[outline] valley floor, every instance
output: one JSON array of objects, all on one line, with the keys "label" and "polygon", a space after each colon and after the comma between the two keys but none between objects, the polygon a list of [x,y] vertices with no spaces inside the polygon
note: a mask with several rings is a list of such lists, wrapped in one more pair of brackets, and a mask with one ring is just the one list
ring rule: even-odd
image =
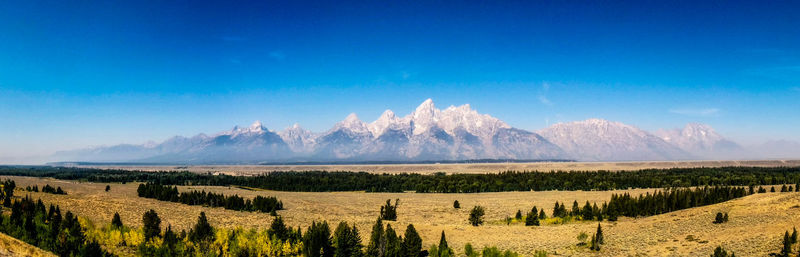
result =
[{"label": "valley floor", "polygon": [[[401,235],[408,224],[414,224],[427,246],[438,242],[441,231],[445,231],[449,245],[462,254],[464,244],[471,243],[477,248],[496,246],[502,249],[510,249],[530,257],[535,250],[545,250],[552,256],[708,256],[717,245],[733,251],[739,256],[764,256],[780,249],[783,232],[792,229],[800,220],[800,193],[767,193],[753,195],[719,204],[683,210],[645,218],[623,218],[615,222],[602,221],[606,242],[599,254],[576,246],[579,232],[594,233],[598,222],[575,222],[564,225],[545,225],[538,227],[526,227],[519,223],[508,225],[503,221],[507,216],[513,217],[518,208],[524,213],[535,205],[550,215],[555,201],[566,202],[570,207],[575,199],[582,205],[587,201],[600,204],[610,199],[611,194],[626,192],[636,195],[654,190],[640,189],[620,191],[559,191],[462,194],[378,193],[347,192],[312,193],[308,192],[282,192],[244,189],[232,187],[182,186],[180,190],[205,190],[251,198],[257,195],[276,196],[284,203],[285,210],[278,211],[289,226],[306,228],[314,221],[328,221],[334,227],[340,220],[356,224],[363,240],[367,240],[381,206],[388,199],[399,199],[398,220],[390,223]],[[109,192],[104,192],[105,184],[25,177],[0,177],[15,179],[18,189],[31,185],[43,186],[47,184],[62,187],[69,195],[58,195],[17,191],[16,196],[29,195],[43,200],[46,204],[53,203],[91,220],[96,224],[108,224],[115,212],[119,212],[125,224],[140,227],[144,211],[154,209],[162,219],[162,228],[169,224],[178,230],[191,228],[201,210],[206,213],[212,225],[226,227],[267,228],[273,218],[265,213],[243,212],[198,206],[192,206],[137,197],[137,183],[112,184]],[[486,208],[486,226],[474,227],[467,223],[468,211],[477,204]],[[716,212],[729,212],[730,222],[721,224],[712,224]],[[461,209],[453,209],[455,199],[461,203]]]},{"label": "valley floor", "polygon": [[517,163],[484,163],[432,164],[398,164],[376,165],[361,164],[347,165],[200,165],[178,166],[163,165],[157,166],[142,165],[122,166],[113,165],[87,166],[77,166],[91,168],[154,171],[186,171],[204,173],[208,172],[232,175],[253,175],[276,171],[361,171],[373,173],[412,173],[429,174],[437,172],[444,172],[449,174],[458,173],[494,173],[511,170],[522,171],[531,171],[572,170],[593,171],[602,170],[617,171],[647,169],[741,166],[764,167],[795,167],[800,166],[800,160],[734,160],[728,161],[711,160],[707,161],[646,161],[624,162],[539,162]]}]

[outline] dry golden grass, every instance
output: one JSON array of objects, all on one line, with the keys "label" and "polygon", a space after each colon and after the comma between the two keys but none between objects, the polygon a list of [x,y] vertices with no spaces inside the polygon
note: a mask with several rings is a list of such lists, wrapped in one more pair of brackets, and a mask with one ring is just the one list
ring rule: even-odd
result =
[{"label": "dry golden grass", "polygon": [[52,253],[43,250],[26,243],[2,233],[0,233],[0,256],[14,256],[37,257],[52,257],[57,256]]},{"label": "dry golden grass", "polygon": [[[179,190],[205,190],[250,197],[257,195],[276,196],[283,201],[286,209],[278,212],[290,226],[306,228],[313,221],[326,220],[334,226],[340,221],[355,223],[365,241],[383,203],[388,199],[400,199],[397,222],[389,222],[401,235],[408,224],[414,224],[424,240],[425,247],[438,242],[441,231],[445,231],[451,246],[459,253],[463,253],[463,245],[468,242],[479,248],[486,246],[496,246],[529,255],[535,250],[546,250],[553,256],[706,256],[720,244],[740,256],[763,256],[779,250],[783,231],[794,227],[800,217],[800,193],[773,193],[759,194],[715,205],[695,208],[639,219],[623,218],[616,222],[602,222],[607,242],[598,254],[576,245],[579,232],[594,233],[597,222],[576,222],[564,225],[547,225],[539,227],[526,227],[520,224],[506,225],[501,220],[520,209],[524,212],[535,205],[551,214],[554,201],[567,202],[570,207],[574,199],[581,203],[607,201],[612,193],[619,193],[623,191],[583,192],[579,191],[513,192],[469,194],[368,193],[358,192],[334,192],[326,193],[265,191],[223,187],[205,187],[185,186]],[[28,194],[49,203],[54,203],[101,224],[109,223],[115,211],[119,212],[125,224],[140,227],[142,214],[149,209],[155,209],[163,221],[163,226],[169,224],[178,229],[188,229],[201,211],[205,211],[214,226],[256,228],[267,228],[272,219],[268,214],[232,211],[219,208],[192,206],[141,198],[136,195],[137,184],[111,184],[111,192],[104,192],[105,184],[22,177],[3,177],[14,179],[19,187],[48,184],[62,187],[70,195],[58,195],[18,191],[17,195]],[[469,210],[474,204],[486,207],[487,226],[473,227],[466,222]],[[711,224],[717,211],[730,212],[730,222],[722,224]],[[454,200],[459,200],[463,209],[453,209],[452,204]],[[625,190],[637,194],[653,190]]]},{"label": "dry golden grass", "polygon": [[762,161],[664,161],[642,162],[545,162],[523,163],[487,163],[465,164],[403,164],[381,165],[207,165],[185,166],[82,166],[106,169],[118,169],[152,171],[176,171],[209,172],[232,175],[251,175],[277,171],[305,171],[314,170],[337,171],[362,171],[374,173],[414,173],[427,174],[436,172],[455,173],[490,173],[511,170],[545,171],[558,170],[584,170],[588,171],[605,170],[615,171],[626,170],[634,170],[650,168],[674,168],[703,167],[740,166],[774,167],[779,166],[800,166],[800,160],[764,160]]}]

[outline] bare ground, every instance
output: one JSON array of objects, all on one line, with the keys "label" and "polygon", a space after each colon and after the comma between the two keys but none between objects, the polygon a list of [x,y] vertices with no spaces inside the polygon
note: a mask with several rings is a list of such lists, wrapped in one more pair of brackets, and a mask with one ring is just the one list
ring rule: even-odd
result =
[{"label": "bare ground", "polygon": [[[645,218],[623,218],[616,222],[602,222],[606,243],[599,253],[590,252],[586,248],[575,246],[579,232],[594,233],[598,222],[576,222],[564,225],[546,225],[539,227],[526,227],[520,224],[506,225],[502,220],[520,210],[524,212],[535,205],[551,214],[554,201],[567,202],[569,207],[575,199],[580,203],[608,201],[612,193],[620,193],[624,191],[590,191],[502,192],[498,193],[458,194],[380,193],[346,192],[313,193],[307,192],[281,192],[222,187],[202,187],[186,186],[179,190],[204,190],[238,195],[249,198],[258,195],[276,196],[283,201],[286,209],[278,212],[290,226],[306,228],[313,221],[327,220],[333,226],[340,221],[356,223],[365,241],[382,205],[387,199],[400,199],[397,222],[389,222],[401,235],[408,224],[414,224],[424,240],[425,247],[438,242],[441,231],[445,231],[450,245],[459,253],[463,252],[463,245],[468,242],[479,248],[485,246],[496,246],[529,255],[535,250],[545,250],[556,256],[707,256],[719,244],[741,256],[763,256],[779,250],[783,232],[795,226],[800,218],[800,193],[773,193],[759,194],[715,205],[689,209]],[[49,203],[55,203],[99,224],[109,223],[114,213],[119,212],[124,223],[140,227],[142,214],[149,209],[155,209],[163,221],[163,225],[169,224],[178,229],[188,229],[201,211],[205,211],[214,226],[256,228],[267,228],[272,219],[268,214],[236,211],[166,202],[136,197],[136,183],[122,184],[111,184],[111,192],[103,192],[106,184],[23,177],[4,177],[14,179],[19,187],[48,184],[62,187],[70,195],[58,195],[18,191],[17,196],[28,194]],[[475,205],[485,206],[487,224],[479,227],[470,226],[467,222],[468,210]],[[730,212],[730,222],[722,224],[711,224],[717,211]],[[454,200],[459,200],[463,209],[453,209],[452,204]],[[636,189],[626,191],[637,194],[653,190]]]}]

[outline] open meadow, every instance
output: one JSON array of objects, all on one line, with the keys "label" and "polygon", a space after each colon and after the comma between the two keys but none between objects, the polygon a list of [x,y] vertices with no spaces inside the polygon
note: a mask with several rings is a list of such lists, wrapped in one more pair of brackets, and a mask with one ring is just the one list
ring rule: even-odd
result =
[{"label": "open meadow", "polygon": [[[422,237],[424,246],[438,243],[440,232],[445,231],[449,243],[459,255],[463,254],[463,244],[471,243],[478,248],[493,246],[531,256],[535,250],[545,250],[552,256],[708,256],[716,246],[723,246],[741,256],[763,256],[780,250],[780,241],[785,230],[791,230],[800,220],[800,193],[772,193],[756,194],[718,204],[688,209],[642,218],[621,218],[614,222],[602,221],[606,242],[601,252],[590,251],[585,247],[576,247],[579,232],[593,233],[598,222],[574,222],[559,225],[547,224],[537,227],[527,227],[520,223],[506,224],[505,218],[514,216],[517,210],[527,211],[534,206],[544,208],[549,217],[555,201],[566,202],[570,207],[575,199],[582,205],[587,201],[600,204],[609,200],[612,194],[627,192],[637,195],[655,190],[641,189],[606,191],[556,191],[449,194],[416,193],[312,192],[284,192],[213,186],[179,186],[179,191],[202,190],[251,198],[258,196],[275,196],[283,202],[285,210],[277,211],[289,226],[306,228],[314,221],[326,221],[333,226],[340,221],[355,223],[364,242],[368,240],[371,227],[378,216],[381,205],[388,199],[399,199],[398,220],[386,222],[402,234],[407,224],[413,224]],[[188,230],[196,221],[198,214],[202,211],[206,213],[212,225],[222,227],[267,228],[273,219],[269,214],[186,205],[138,197],[136,190],[139,183],[111,184],[70,181],[42,178],[5,176],[0,179],[13,179],[17,185],[17,196],[29,195],[35,199],[40,198],[47,204],[53,203],[89,219],[98,225],[110,223],[114,213],[118,211],[124,224],[136,227],[142,226],[142,214],[149,209],[155,210],[163,221],[162,226],[169,224],[177,230]],[[475,204],[486,208],[485,225],[473,228],[467,221],[469,211]],[[69,195],[59,195],[19,190],[28,186],[61,186]],[[729,212],[730,223],[712,224],[716,212]],[[461,209],[453,209],[455,199],[461,203]],[[106,185],[112,186],[109,192],[104,191]]]}]

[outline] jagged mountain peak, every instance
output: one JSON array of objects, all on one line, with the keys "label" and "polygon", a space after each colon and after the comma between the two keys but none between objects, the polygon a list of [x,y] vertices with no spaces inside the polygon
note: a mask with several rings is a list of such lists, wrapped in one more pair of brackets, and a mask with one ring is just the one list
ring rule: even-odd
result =
[{"label": "jagged mountain peak", "polygon": [[330,131],[334,131],[344,129],[348,130],[355,133],[371,133],[368,128],[366,123],[360,120],[356,113],[351,113],[343,120],[337,123]]}]

